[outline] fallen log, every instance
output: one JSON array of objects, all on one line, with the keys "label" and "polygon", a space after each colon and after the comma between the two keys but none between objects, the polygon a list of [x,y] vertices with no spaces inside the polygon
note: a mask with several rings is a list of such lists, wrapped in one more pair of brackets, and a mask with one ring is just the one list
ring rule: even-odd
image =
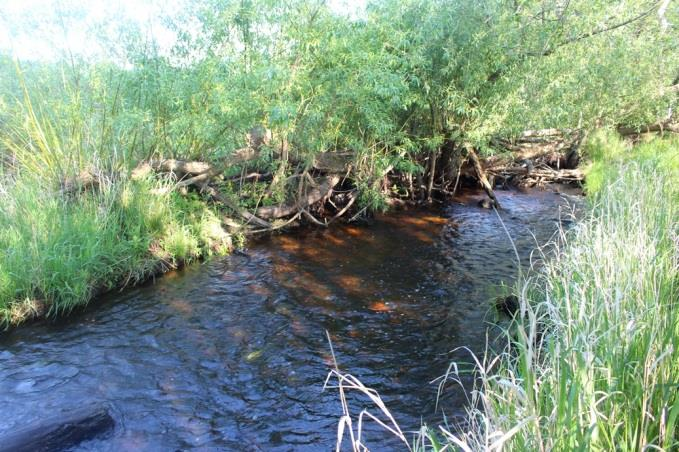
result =
[{"label": "fallen log", "polygon": [[267,220],[280,218],[295,214],[309,207],[322,199],[331,195],[334,188],[341,180],[340,176],[334,175],[322,178],[319,184],[304,195],[300,193],[298,199],[294,203],[285,205],[261,207],[256,210],[256,216],[263,219]]},{"label": "fallen log", "polygon": [[569,148],[562,146],[559,150],[546,146],[544,147],[539,147],[519,148],[512,152],[507,152],[491,156],[483,160],[482,163],[484,170],[489,171],[495,168],[500,168],[510,166],[520,161],[529,161],[566,162],[568,158],[567,152],[560,152],[561,150],[565,151]]},{"label": "fallen log", "polygon": [[492,187],[487,178],[484,170],[476,153],[471,145],[465,143],[465,148],[469,157],[471,160],[477,175],[479,181],[482,187],[489,197],[494,203],[496,208],[500,209],[501,206],[494,192]]},{"label": "fallen log", "polygon": [[205,162],[199,161],[188,161],[172,159],[167,159],[163,160],[152,160],[147,163],[152,170],[159,172],[171,172],[176,174],[185,175],[191,174],[198,175],[206,172],[212,169],[211,165]]},{"label": "fallen log", "polygon": [[354,157],[354,153],[350,151],[331,151],[317,154],[314,158],[312,167],[317,170],[322,172],[329,173],[342,174],[351,170]]},{"label": "fallen log", "polygon": [[568,169],[556,170],[548,167],[542,168],[534,168],[518,166],[514,166],[495,170],[489,170],[488,173],[494,176],[507,177],[523,176],[524,177],[541,178],[553,182],[563,182],[584,181],[584,173],[578,169]]},{"label": "fallen log", "polygon": [[69,450],[81,443],[112,431],[115,426],[115,421],[106,409],[101,407],[89,407],[56,416],[27,427],[23,427],[0,439],[0,452],[27,452]]},{"label": "fallen log", "polygon": [[565,129],[547,128],[549,129],[533,130],[527,130],[522,132],[519,136],[519,140],[523,139],[538,138],[546,138],[563,137],[574,132],[570,129]]},{"label": "fallen log", "polygon": [[134,180],[142,178],[154,171],[164,173],[172,173],[176,174],[178,178],[202,176],[208,174],[210,176],[204,176],[202,180],[208,179],[224,172],[227,167],[239,165],[258,158],[260,155],[259,151],[253,148],[247,147],[235,151],[220,165],[215,166],[205,162],[199,161],[192,161],[172,159],[152,160],[140,163],[132,172],[131,177]]},{"label": "fallen log", "polygon": [[210,181],[213,178],[221,174],[221,171],[211,168],[211,169],[201,174],[185,179],[181,180],[176,183],[177,187],[187,187],[191,185],[199,186]]},{"label": "fallen log", "polygon": [[[496,148],[509,150],[509,152],[497,154],[486,159],[482,162],[484,170],[490,171],[512,166],[519,162],[531,162],[534,166],[545,164],[556,169],[572,169],[576,167],[579,161],[579,149],[584,137],[584,132],[577,130],[566,130],[562,132],[555,129],[546,129],[542,131],[527,131],[520,137],[513,141],[496,138],[491,142]],[[524,136],[529,138],[522,138]]]},{"label": "fallen log", "polygon": [[[165,160],[153,160],[139,165],[133,172],[132,178],[141,178],[153,171],[175,173],[180,179],[175,186],[180,187],[194,186],[214,199],[235,212],[249,224],[266,229],[272,229],[273,225],[266,220],[286,217],[304,211],[311,205],[330,195],[334,186],[340,182],[340,176],[334,175],[323,178],[320,183],[304,196],[300,195],[295,203],[281,206],[260,207],[254,214],[249,212],[245,209],[241,208],[214,188],[209,186],[209,182],[224,171],[204,162],[169,159]],[[256,155],[256,151],[249,149],[238,154],[237,159],[247,160]],[[337,161],[341,161],[345,157],[340,157]],[[307,211],[305,216],[311,215]]]},{"label": "fallen log", "polygon": [[253,180],[257,182],[271,181],[273,177],[273,173],[262,173],[254,172],[249,174],[241,175],[237,175],[224,178],[225,181],[249,181]]},{"label": "fallen log", "polygon": [[228,197],[224,196],[215,189],[206,185],[207,186],[203,186],[203,191],[216,200],[220,202],[243,218],[247,224],[253,224],[266,229],[271,229],[272,225],[268,222],[242,208],[235,203],[231,201]]},{"label": "fallen log", "polygon": [[666,132],[673,133],[679,133],[679,123],[674,123],[666,121],[664,122],[659,122],[641,127],[631,127],[619,126],[617,129],[618,133],[624,137],[633,135],[637,135],[647,133],[662,133]]}]

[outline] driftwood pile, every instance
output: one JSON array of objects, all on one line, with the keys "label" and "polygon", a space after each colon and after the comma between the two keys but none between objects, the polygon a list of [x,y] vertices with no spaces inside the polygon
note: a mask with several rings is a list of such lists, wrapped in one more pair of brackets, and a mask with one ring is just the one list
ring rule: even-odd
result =
[{"label": "driftwood pile", "polygon": [[[172,175],[177,178],[176,186],[183,189],[191,187],[220,203],[239,216],[249,230],[258,232],[278,229],[302,218],[314,224],[323,226],[349,212],[356,199],[356,189],[350,189],[334,193],[341,182],[351,178],[353,153],[333,151],[319,154],[310,167],[291,177],[299,180],[295,197],[280,205],[259,207],[251,211],[241,208],[236,200],[222,194],[218,186],[227,167],[246,164],[260,156],[259,150],[249,147],[237,151],[221,166],[198,161],[169,160],[153,160],[144,162],[133,171],[132,178],[140,178],[152,172]],[[527,132],[516,141],[499,143],[510,152],[482,160],[471,145],[464,147],[466,157],[460,168],[462,175],[475,179],[484,189],[496,207],[501,207],[493,190],[496,183],[532,186],[550,182],[579,182],[584,177],[581,171],[575,168],[578,162],[577,151],[581,139],[579,135],[553,131]],[[326,202],[332,206],[334,213],[330,218],[323,211],[323,220],[314,216],[313,210],[322,211]],[[268,180],[272,176],[255,173],[246,176],[260,180]]]},{"label": "driftwood pile", "polygon": [[[251,130],[247,137],[247,146],[235,152],[221,163],[169,159],[144,161],[131,173],[134,180],[153,173],[170,175],[176,179],[175,187],[181,190],[193,189],[219,203],[239,217],[239,222],[225,219],[225,226],[243,229],[247,232],[264,232],[281,228],[301,219],[322,227],[352,211],[358,193],[353,181],[355,156],[351,151],[331,151],[319,154],[310,164],[295,160],[290,154],[286,140],[278,146],[272,146],[272,133],[262,128]],[[484,159],[480,158],[475,149],[467,144],[460,146],[448,142],[434,158],[437,163],[428,160],[429,173],[419,177],[416,189],[411,175],[397,173],[390,167],[375,183],[387,190],[391,180],[404,185],[410,200],[416,200],[415,192],[422,193],[421,200],[431,200],[432,187],[445,195],[454,195],[461,178],[480,185],[496,207],[501,207],[493,191],[496,186],[540,186],[550,183],[580,183],[584,178],[583,172],[577,168],[580,158],[579,150],[584,137],[583,131],[547,129],[525,132],[513,140],[497,139],[490,144],[496,149],[505,151]],[[274,184],[292,187],[286,201],[276,206],[260,206],[251,210],[244,209],[237,199],[226,196],[219,186],[229,179],[240,180],[271,181],[270,191]],[[62,191],[70,193],[98,188],[99,178],[92,172],[84,172],[77,177],[62,183]],[[277,148],[279,169],[271,173],[246,172],[262,156],[263,145],[270,149]],[[624,136],[657,131],[679,131],[679,126],[671,123],[658,123],[641,130],[620,127],[619,132]],[[241,175],[228,178],[224,177],[226,170],[233,167],[243,168]],[[297,168],[293,175],[285,178],[286,169]],[[440,183],[437,187],[434,183],[437,175]]]},{"label": "driftwood pile", "polygon": [[[335,188],[351,170],[349,153],[337,152],[330,152],[318,155],[311,167],[291,177],[299,180],[295,197],[280,205],[258,207],[251,212],[241,207],[237,201],[221,193],[218,186],[226,169],[235,166],[244,166],[260,157],[260,146],[269,142],[262,140],[255,143],[250,142],[248,146],[235,152],[221,166],[199,161],[190,161],[170,159],[144,161],[132,172],[131,179],[140,179],[151,173],[170,174],[176,178],[176,187],[182,189],[193,188],[224,206],[239,216],[242,222],[240,226],[250,232],[263,232],[282,228],[303,217],[308,221],[320,225],[327,226],[328,220],[320,220],[313,215],[312,210],[324,205],[333,196]],[[354,189],[341,196],[346,205],[339,207],[333,203],[338,213],[330,221],[346,213],[355,201]],[[270,180],[279,175],[252,173],[241,177],[245,179]],[[231,227],[237,223],[230,222]]]},{"label": "driftwood pile", "polygon": [[584,173],[577,168],[580,161],[579,149],[584,137],[583,132],[566,130],[547,129],[538,131],[527,131],[513,141],[499,140],[495,142],[496,146],[509,151],[488,158],[484,161],[483,168],[490,178],[502,185],[512,184],[529,187],[542,185],[548,183],[566,183],[581,182],[584,178]]}]

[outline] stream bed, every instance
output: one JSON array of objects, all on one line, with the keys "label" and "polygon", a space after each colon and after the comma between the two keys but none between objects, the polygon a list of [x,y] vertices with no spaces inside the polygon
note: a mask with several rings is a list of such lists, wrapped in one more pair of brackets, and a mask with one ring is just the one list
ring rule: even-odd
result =
[{"label": "stream bed", "polygon": [[[410,210],[379,216],[368,226],[336,225],[326,230],[305,230],[258,240],[243,255],[237,254],[186,267],[142,286],[106,295],[83,311],[56,322],[40,322],[0,335],[0,439],[16,429],[89,405],[106,406],[115,420],[115,428],[106,435],[80,444],[75,450],[119,451],[124,450],[333,450],[336,440],[337,422],[342,413],[337,391],[322,388],[333,361],[325,331],[330,335],[339,367],[378,391],[405,432],[417,430],[423,421],[432,424],[463,414],[466,395],[460,387],[448,384],[437,407],[437,382],[431,382],[444,373],[452,361],[471,361],[468,350],[484,352],[489,322],[496,317],[489,304],[502,281],[510,285],[517,272],[516,254],[496,213],[476,206],[483,193],[471,191],[440,209]],[[513,239],[524,266],[537,244],[551,240],[560,220],[571,218],[566,197],[550,191],[498,191],[504,225]],[[368,425],[366,436],[374,451],[399,447],[383,430]],[[350,399],[355,415],[364,407],[364,398]]]}]

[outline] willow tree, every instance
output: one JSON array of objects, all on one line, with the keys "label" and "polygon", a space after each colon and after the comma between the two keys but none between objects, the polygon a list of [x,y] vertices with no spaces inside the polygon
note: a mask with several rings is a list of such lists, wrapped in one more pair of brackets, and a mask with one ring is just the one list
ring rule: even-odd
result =
[{"label": "willow tree", "polygon": [[384,44],[399,62],[399,70],[408,82],[413,100],[402,117],[411,131],[435,145],[451,140],[456,143],[468,142],[487,151],[494,136],[510,136],[526,129],[541,128],[585,128],[594,126],[627,124],[637,126],[658,120],[667,114],[676,99],[679,70],[679,35],[676,31],[679,8],[669,1],[620,2],[580,0],[521,1],[495,0],[402,1],[384,0],[371,3],[368,22],[370,26],[385,28],[388,39]]},{"label": "willow tree", "polygon": [[149,103],[164,148],[209,158],[221,158],[244,144],[246,131],[255,126],[273,131],[273,139],[263,165],[281,176],[292,172],[291,161],[307,167],[317,154],[335,150],[353,151],[354,181],[372,208],[380,205],[378,181],[389,171],[415,175],[429,196],[436,177],[458,165],[463,149],[494,152],[491,144],[496,137],[511,137],[526,129],[555,128],[566,129],[623,124],[635,127],[663,119],[676,101],[679,60],[678,7],[669,1],[538,0],[375,0],[369,4],[365,17],[352,18],[335,13],[321,0],[274,1],[270,0],[195,0],[178,28],[181,39],[172,58],[155,58],[144,63],[149,86],[158,85]]}]

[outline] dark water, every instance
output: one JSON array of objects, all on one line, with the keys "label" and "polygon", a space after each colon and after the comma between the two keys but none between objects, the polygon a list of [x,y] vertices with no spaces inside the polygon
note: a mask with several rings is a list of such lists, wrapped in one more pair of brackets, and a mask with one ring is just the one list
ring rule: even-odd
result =
[{"label": "dark water", "polygon": [[[321,390],[332,361],[325,331],[330,332],[339,365],[379,392],[404,430],[416,430],[422,421],[434,422],[463,412],[465,392],[451,385],[435,411],[437,385],[430,382],[445,372],[451,360],[470,360],[462,345],[480,353],[486,341],[487,321],[494,317],[487,304],[501,281],[510,282],[516,273],[515,254],[495,213],[475,206],[481,194],[471,194],[441,210],[411,211],[380,217],[370,227],[339,225],[328,230],[278,236],[252,245],[247,256],[235,255],[172,273],[151,284],[106,297],[85,312],[54,324],[38,324],[13,331],[0,338],[0,436],[49,416],[92,404],[108,406],[116,421],[116,429],[107,436],[81,445],[80,450],[332,450],[341,409],[335,390]],[[500,192],[504,221],[525,263],[536,242],[548,241],[555,230],[563,198],[551,192]],[[368,428],[375,451],[392,448],[382,432]],[[350,398],[357,415],[364,399]]]}]

